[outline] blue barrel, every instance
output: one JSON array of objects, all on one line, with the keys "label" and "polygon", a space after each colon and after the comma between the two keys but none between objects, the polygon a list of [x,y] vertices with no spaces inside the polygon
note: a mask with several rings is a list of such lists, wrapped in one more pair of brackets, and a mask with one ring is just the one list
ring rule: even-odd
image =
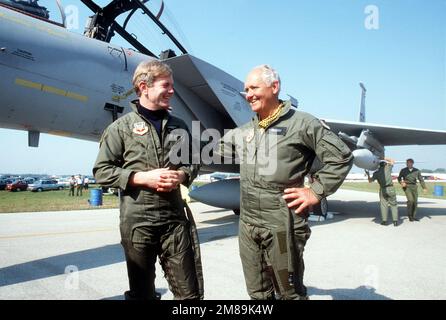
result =
[{"label": "blue barrel", "polygon": [[90,198],[89,202],[91,206],[101,206],[102,204],[102,198],[103,194],[102,193],[102,189],[90,189]]},{"label": "blue barrel", "polygon": [[436,185],[435,187],[434,185],[434,195],[437,196],[444,196],[444,187],[440,185]]}]

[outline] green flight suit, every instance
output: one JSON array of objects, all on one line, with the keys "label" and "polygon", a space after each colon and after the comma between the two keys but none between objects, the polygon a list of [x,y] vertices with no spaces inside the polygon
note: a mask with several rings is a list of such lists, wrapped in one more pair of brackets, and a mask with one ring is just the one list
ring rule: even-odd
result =
[{"label": "green flight suit", "polygon": [[120,188],[120,226],[121,240],[126,258],[130,290],[124,296],[129,299],[155,299],[155,263],[158,256],[175,299],[194,299],[203,297],[203,283],[197,233],[190,215],[185,213],[185,206],[179,188],[170,192],[158,192],[152,188],[134,187],[127,184],[132,173],[167,167],[171,169],[185,171],[186,177],[184,184],[189,185],[197,175],[198,166],[187,163],[171,164],[170,151],[180,144],[189,143],[188,137],[175,136],[179,129],[188,134],[187,126],[182,120],[168,114],[162,119],[161,142],[155,128],[150,121],[139,114],[134,100],[131,105],[133,111],[118,119],[105,129],[100,142],[100,149],[93,170],[96,181],[103,186]]},{"label": "green flight suit", "polygon": [[392,176],[391,176],[393,165],[388,163],[384,165],[381,165],[379,169],[373,173],[373,176],[371,177],[371,181],[377,180],[380,186],[379,196],[380,198],[380,206],[381,212],[382,222],[386,222],[388,214],[388,208],[390,207],[392,215],[393,222],[398,222],[398,212],[396,194],[395,188],[393,185]]},{"label": "green flight suit", "polygon": [[418,193],[417,180],[419,181],[423,189],[426,189],[426,185],[420,171],[416,168],[412,168],[412,170],[406,167],[401,170],[398,177],[398,181],[401,183],[403,180],[406,184],[407,187],[403,188],[407,198],[407,214],[410,221],[416,219],[416,215],[418,199]]},{"label": "green flight suit", "polygon": [[308,173],[316,156],[325,164],[314,176],[314,181],[310,186],[317,198],[321,199],[335,192],[342,183],[352,165],[353,158],[349,149],[338,137],[317,119],[311,115],[291,108],[291,104],[288,100],[284,105],[279,117],[265,129],[259,129],[257,116],[250,122],[227,133],[221,140],[219,153],[227,157],[233,150],[237,153],[240,164],[240,204],[239,249],[248,293],[252,299],[271,299],[278,297],[285,299],[307,299],[307,292],[303,282],[304,266],[303,253],[306,242],[310,236],[311,231],[308,225],[307,215],[296,215],[293,209],[289,209],[286,202],[282,197],[287,187],[303,187],[305,177]]}]

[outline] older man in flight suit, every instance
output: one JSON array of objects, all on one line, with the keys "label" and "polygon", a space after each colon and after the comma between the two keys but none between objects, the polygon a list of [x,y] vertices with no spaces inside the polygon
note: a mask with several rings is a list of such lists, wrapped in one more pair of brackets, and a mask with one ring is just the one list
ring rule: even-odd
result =
[{"label": "older man in flight suit", "polygon": [[166,64],[156,61],[148,61],[140,64],[134,72],[133,85],[139,99],[132,102],[133,111],[118,119],[105,130],[101,140],[99,153],[93,171],[96,181],[104,186],[120,188],[120,232],[126,259],[130,290],[125,293],[125,299],[157,299],[155,291],[155,263],[158,256],[175,299],[198,299],[203,297],[202,276],[198,242],[191,215],[185,215],[185,205],[181,197],[179,184],[189,185],[197,174],[198,167],[189,163],[172,164],[169,152],[183,140],[171,136],[176,129],[181,129],[188,134],[187,127],[183,121],[169,114],[170,100],[174,93],[172,71]]},{"label": "older man in flight suit", "polygon": [[[342,183],[352,165],[353,158],[349,149],[326,125],[311,115],[294,109],[289,101],[279,101],[280,80],[277,72],[268,66],[263,65],[253,69],[247,77],[245,84],[246,98],[257,115],[247,124],[230,131],[221,139],[218,150],[226,157],[236,150],[240,165],[241,208],[239,232],[239,249],[248,293],[252,299],[308,299],[307,290],[303,283],[304,267],[303,250],[310,233],[307,218],[308,207],[319,204],[321,199],[335,192]],[[308,173],[316,156],[324,164],[314,175],[314,179],[309,188],[304,186],[304,178]]]}]

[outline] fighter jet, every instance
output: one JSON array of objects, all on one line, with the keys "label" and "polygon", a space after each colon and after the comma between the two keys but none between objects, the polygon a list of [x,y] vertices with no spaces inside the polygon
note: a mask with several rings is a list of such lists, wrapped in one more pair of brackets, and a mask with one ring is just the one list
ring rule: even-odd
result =
[{"label": "fighter jet", "polygon": [[[81,0],[93,13],[84,34],[73,33],[66,28],[63,8],[59,6],[63,22],[59,23],[50,20],[48,10],[35,0],[0,0],[0,92],[1,102],[0,123],[1,127],[28,131],[28,146],[38,147],[40,132],[94,141],[99,141],[103,130],[120,116],[130,111],[129,102],[136,97],[130,82],[136,66],[142,61],[150,59],[161,59],[173,68],[175,83],[175,94],[172,100],[172,113],[181,118],[190,126],[191,131],[203,132],[210,129],[223,135],[225,129],[230,129],[248,122],[254,115],[241,92],[244,88],[243,83],[228,73],[188,53],[184,47],[160,21],[164,4],[155,15],[141,0],[113,0],[103,7],[90,0]],[[325,124],[341,137],[353,151],[356,166],[369,170],[375,170],[384,156],[385,146],[446,144],[446,131],[438,131],[387,126],[365,123],[365,106],[362,102],[360,122],[324,120]],[[165,48],[158,56],[126,30],[128,23],[137,12],[142,13],[170,40],[172,47]],[[235,179],[230,182],[217,182],[207,185],[205,189],[198,189],[190,195],[210,205],[216,205],[237,211],[239,204],[239,183]],[[202,165],[202,171],[215,171],[238,172],[237,164],[211,164]],[[117,34],[125,40],[132,49],[112,44],[111,39]],[[232,198],[222,202],[219,191],[222,187]],[[127,14],[123,24],[118,24],[117,18]],[[365,87],[361,84],[363,91],[362,101],[365,101]],[[315,161],[312,168],[317,169],[319,161]],[[298,102],[292,99],[296,108]]]}]

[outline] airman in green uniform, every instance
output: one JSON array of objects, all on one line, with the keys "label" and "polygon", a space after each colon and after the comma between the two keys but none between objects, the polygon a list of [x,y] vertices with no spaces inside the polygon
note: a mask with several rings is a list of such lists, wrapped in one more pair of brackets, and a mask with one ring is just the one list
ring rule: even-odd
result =
[{"label": "airman in green uniform", "polygon": [[155,261],[159,258],[170,287],[175,299],[203,299],[203,282],[198,240],[192,216],[182,199],[179,184],[189,185],[197,175],[198,166],[187,163],[173,164],[170,160],[170,151],[185,139],[172,137],[174,130],[179,129],[188,133],[186,124],[180,119],[173,116],[168,112],[170,106],[169,102],[174,93],[172,71],[169,66],[158,61],[148,61],[140,64],[134,72],[133,84],[139,99],[132,102],[133,111],[115,121],[104,132],[100,142],[100,149],[94,166],[93,173],[98,183],[104,186],[120,188],[120,233],[126,259],[130,290],[125,293],[125,299],[156,299],[155,284]]},{"label": "airman in green uniform", "polygon": [[[280,80],[277,72],[269,66],[264,65],[254,68],[249,74],[245,83],[246,98],[257,115],[247,124],[228,132],[221,140],[219,152],[227,157],[234,148],[240,162],[240,176],[241,202],[239,233],[239,249],[248,293],[252,299],[308,299],[307,290],[303,282],[304,270],[303,254],[305,245],[311,234],[307,219],[309,206],[318,204],[321,199],[335,192],[342,183],[352,165],[353,157],[348,147],[324,124],[310,114],[298,111],[292,107],[290,101],[279,101]],[[304,187],[304,178],[308,173],[316,156],[324,165],[314,174],[315,178],[309,187]]]},{"label": "airman in green uniform", "polygon": [[376,180],[380,186],[379,196],[380,198],[380,205],[382,221],[381,224],[386,226],[387,222],[388,210],[390,206],[392,215],[393,221],[394,226],[398,226],[398,212],[396,194],[395,187],[393,186],[392,175],[391,177],[392,170],[394,163],[394,159],[386,159],[383,161],[381,161],[379,169],[375,171],[371,178],[368,171],[366,171],[368,178],[368,180],[370,183]]},{"label": "airman in green uniform", "polygon": [[418,196],[418,191],[417,180],[419,181],[423,189],[423,192],[426,193],[427,191],[426,185],[422,176],[421,171],[413,167],[414,161],[413,159],[407,159],[406,162],[407,167],[401,170],[398,177],[398,181],[401,185],[406,195],[407,199],[407,214],[410,222],[419,221],[419,220],[416,216]]}]

